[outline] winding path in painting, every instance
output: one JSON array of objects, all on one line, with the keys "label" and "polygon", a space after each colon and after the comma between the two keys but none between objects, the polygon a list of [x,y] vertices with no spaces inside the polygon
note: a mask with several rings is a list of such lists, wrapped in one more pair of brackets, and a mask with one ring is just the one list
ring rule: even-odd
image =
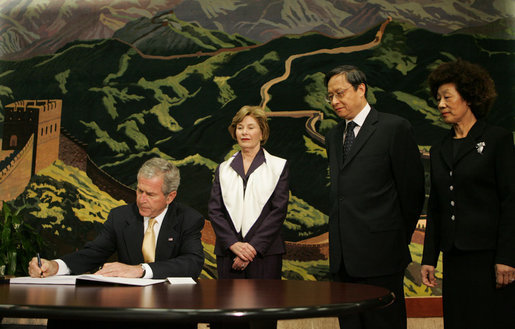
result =
[{"label": "winding path in painting", "polygon": [[380,27],[378,31],[375,36],[374,40],[368,43],[360,45],[347,46],[330,49],[321,49],[314,51],[306,53],[293,55],[288,58],[285,62],[285,73],[281,76],[271,80],[262,86],[261,91],[261,95],[262,101],[260,105],[262,108],[266,108],[266,106],[270,98],[270,96],[268,92],[271,87],[276,84],[286,80],[289,76],[291,71],[291,65],[294,60],[299,58],[316,55],[323,54],[333,54],[348,53],[366,50],[376,46],[381,42],[385,30],[388,23],[392,20],[390,16]]},{"label": "winding path in painting", "polygon": [[[270,98],[269,90],[272,86],[288,79],[290,75],[292,62],[296,59],[304,57],[322,54],[333,54],[348,53],[366,50],[376,46],[380,43],[384,34],[387,24],[393,20],[389,17],[380,27],[373,40],[367,44],[340,47],[331,49],[321,49],[307,53],[292,55],[285,62],[285,71],[282,76],[272,79],[262,86],[260,93],[262,100],[260,106],[265,109]],[[316,130],[316,124],[319,120],[323,120],[323,112],[314,110],[302,110],[300,111],[279,111],[267,112],[267,116],[272,117],[308,117],[308,119],[305,126],[308,133],[313,139],[324,145],[325,143],[325,137]]]},{"label": "winding path in painting", "polygon": [[[380,43],[384,34],[387,24],[391,22],[393,18],[389,17],[381,25],[373,40],[365,44],[359,45],[347,46],[330,49],[320,49],[310,52],[292,55],[285,61],[285,70],[284,74],[267,82],[262,86],[260,91],[261,99],[260,107],[265,108],[270,98],[269,90],[272,86],[288,79],[290,75],[292,62],[296,59],[304,57],[322,54],[335,54],[348,53],[366,50],[376,46]],[[275,111],[267,112],[267,116],[272,117],[307,117],[306,126],[306,130],[312,138],[323,145],[325,142],[325,137],[316,131],[316,124],[319,120],[323,120],[323,112],[314,110],[298,110],[296,111]],[[190,54],[185,54],[165,56],[159,55],[152,55],[146,54],[132,44],[121,39],[115,38],[116,40],[129,46],[135,50],[141,57],[149,59],[156,59],[167,60],[177,58],[211,56],[226,52],[237,52],[263,46],[260,44],[251,46],[228,48],[220,49],[213,52],[198,52]]]}]

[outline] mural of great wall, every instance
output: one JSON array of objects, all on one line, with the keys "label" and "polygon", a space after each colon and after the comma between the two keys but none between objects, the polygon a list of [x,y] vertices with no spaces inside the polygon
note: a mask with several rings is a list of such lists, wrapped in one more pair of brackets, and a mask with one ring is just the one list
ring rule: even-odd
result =
[{"label": "mural of great wall", "polygon": [[99,188],[116,198],[129,203],[134,201],[134,191],[109,175],[96,166],[87,155],[84,145],[65,130],[61,125],[62,100],[23,100],[5,106],[5,119],[3,132],[2,147],[0,151],[0,200],[7,201],[15,199],[24,189],[32,176],[53,163],[57,159],[61,160],[66,164],[84,171]]},{"label": "mural of great wall", "polygon": [[[117,180],[98,167],[89,157],[86,150],[86,145],[70,134],[65,128],[61,126],[62,100],[21,100],[5,106],[5,120],[3,129],[2,148],[0,152],[0,200],[5,201],[13,200],[24,191],[32,176],[48,166],[58,159],[67,165],[75,167],[85,172],[94,184],[114,198],[130,203],[135,201],[135,191]],[[316,237],[297,242],[286,241],[287,253],[285,259],[305,261],[314,260],[328,260],[328,233]],[[206,220],[202,236],[203,242],[211,245],[215,245],[215,235],[210,222]],[[305,124],[309,132],[309,123]]]},{"label": "mural of great wall", "polygon": [[49,165],[58,158],[60,133],[60,123],[62,104],[61,100],[23,100],[5,106],[5,117],[2,143],[0,185],[0,199],[7,201],[15,198],[23,191],[31,176]]}]

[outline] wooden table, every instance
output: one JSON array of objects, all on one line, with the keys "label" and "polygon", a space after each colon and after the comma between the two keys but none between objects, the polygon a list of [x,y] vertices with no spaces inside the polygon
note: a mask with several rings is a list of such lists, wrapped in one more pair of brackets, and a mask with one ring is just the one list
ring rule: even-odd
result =
[{"label": "wooden table", "polygon": [[367,285],[322,281],[268,280],[199,280],[197,285],[173,285],[166,283],[143,287],[104,285],[96,284],[71,286],[59,285],[18,285],[0,284],[0,317],[36,318],[114,321],[179,322],[239,322],[256,323],[273,320],[344,315],[389,305],[394,299],[393,294],[384,288]]}]

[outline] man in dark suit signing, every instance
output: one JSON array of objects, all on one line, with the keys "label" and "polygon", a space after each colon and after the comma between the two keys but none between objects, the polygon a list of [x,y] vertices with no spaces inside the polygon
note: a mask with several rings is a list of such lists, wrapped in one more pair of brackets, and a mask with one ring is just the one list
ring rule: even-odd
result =
[{"label": "man in dark suit signing", "polygon": [[324,77],[328,92],[327,100],[342,121],[329,131],[326,137],[326,148],[329,161],[331,185],[330,193],[331,207],[329,222],[330,270],[333,279],[338,281],[368,284],[385,287],[394,293],[396,298],[393,304],[383,309],[368,311],[355,316],[340,318],[340,327],[345,328],[407,328],[403,286],[404,272],[411,259],[408,247],[422,208],[425,195],[424,188],[424,174],[419,151],[413,135],[411,126],[407,120],[391,114],[381,113],[370,107],[366,99],[367,85],[365,74],[355,67],[345,64],[332,70]]},{"label": "man in dark suit signing", "polygon": [[[201,243],[201,230],[205,221],[198,212],[175,201],[180,180],[179,170],[172,163],[160,158],[154,158],[145,162],[138,172],[137,179],[136,203],[115,208],[110,213],[99,235],[92,241],[87,243],[83,249],[65,256],[57,260],[43,260],[40,268],[36,257],[29,262],[29,274],[34,277],[46,277],[58,274],[79,274],[92,271],[99,275],[134,278],[163,278],[177,276],[199,277],[204,261],[203,247]],[[104,263],[117,251],[118,262]]]}]

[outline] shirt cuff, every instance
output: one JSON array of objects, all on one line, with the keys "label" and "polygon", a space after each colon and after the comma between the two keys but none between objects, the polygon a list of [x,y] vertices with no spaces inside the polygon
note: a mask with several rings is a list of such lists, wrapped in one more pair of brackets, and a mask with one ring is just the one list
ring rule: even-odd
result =
[{"label": "shirt cuff", "polygon": [[58,270],[56,274],[57,275],[67,275],[71,274],[71,270],[70,269],[63,260],[59,259],[55,259],[55,260],[58,264]]},{"label": "shirt cuff", "polygon": [[148,264],[144,263],[141,264],[141,265],[145,270],[145,275],[141,278],[149,279],[153,278],[153,272],[151,268]]}]

